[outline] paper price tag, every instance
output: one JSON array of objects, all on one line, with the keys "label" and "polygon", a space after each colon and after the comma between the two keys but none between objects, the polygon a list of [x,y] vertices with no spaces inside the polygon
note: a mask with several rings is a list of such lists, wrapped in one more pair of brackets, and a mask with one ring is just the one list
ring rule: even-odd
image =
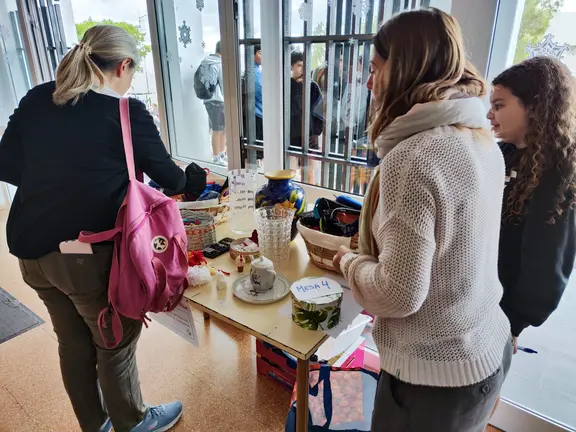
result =
[{"label": "paper price tag", "polygon": [[335,294],[339,294],[343,293],[342,286],[333,280],[325,277],[320,277],[316,278],[304,278],[294,283],[291,287],[291,291],[298,300],[307,300],[325,296]]},{"label": "paper price tag", "polygon": [[172,312],[153,313],[149,313],[150,318],[177,334],[197,347],[199,347],[199,341],[193,317],[186,300],[182,299],[179,305]]}]

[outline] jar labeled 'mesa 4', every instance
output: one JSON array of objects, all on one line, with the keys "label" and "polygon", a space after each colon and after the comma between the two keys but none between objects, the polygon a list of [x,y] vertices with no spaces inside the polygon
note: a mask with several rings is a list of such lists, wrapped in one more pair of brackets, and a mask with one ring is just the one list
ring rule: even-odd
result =
[{"label": "jar labeled 'mesa 4'", "polygon": [[294,239],[298,233],[296,223],[300,216],[306,209],[306,200],[305,193],[302,187],[292,181],[295,174],[289,170],[267,172],[264,176],[268,179],[268,183],[260,188],[256,193],[255,200],[255,207],[259,208],[271,206],[280,206],[295,209],[295,217],[292,225],[291,238]]}]

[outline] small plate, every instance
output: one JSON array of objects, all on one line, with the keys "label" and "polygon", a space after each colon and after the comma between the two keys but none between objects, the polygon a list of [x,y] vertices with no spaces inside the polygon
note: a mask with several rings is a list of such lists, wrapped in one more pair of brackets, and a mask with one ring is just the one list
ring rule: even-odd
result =
[{"label": "small plate", "polygon": [[261,305],[274,303],[286,297],[290,292],[290,284],[284,276],[278,273],[273,288],[264,292],[258,292],[253,289],[249,275],[240,278],[235,281],[233,285],[233,294],[239,299],[248,303]]}]

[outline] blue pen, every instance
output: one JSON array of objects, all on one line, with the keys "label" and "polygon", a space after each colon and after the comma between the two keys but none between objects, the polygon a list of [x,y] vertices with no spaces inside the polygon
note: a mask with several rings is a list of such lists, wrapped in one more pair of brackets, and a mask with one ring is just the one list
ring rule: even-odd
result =
[{"label": "blue pen", "polygon": [[536,350],[529,348],[521,346],[519,346],[518,345],[517,350],[522,351],[529,354],[538,354],[538,352]]}]

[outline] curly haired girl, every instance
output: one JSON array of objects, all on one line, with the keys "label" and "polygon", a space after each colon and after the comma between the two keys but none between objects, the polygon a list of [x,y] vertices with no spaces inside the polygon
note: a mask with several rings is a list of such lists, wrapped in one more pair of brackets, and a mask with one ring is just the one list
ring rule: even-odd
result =
[{"label": "curly haired girl", "polygon": [[497,137],[502,140],[501,146],[506,162],[506,178],[499,252],[499,274],[505,293],[500,304],[510,320],[515,342],[525,327],[542,325],[558,305],[574,266],[576,247],[575,179],[576,171],[576,80],[559,60],[545,57],[536,57],[511,67],[494,79],[488,118]]}]

